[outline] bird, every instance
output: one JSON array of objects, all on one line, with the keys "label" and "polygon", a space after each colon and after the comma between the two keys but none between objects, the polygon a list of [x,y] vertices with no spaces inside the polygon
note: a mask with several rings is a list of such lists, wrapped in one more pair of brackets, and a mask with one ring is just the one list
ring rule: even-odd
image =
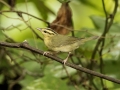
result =
[{"label": "bird", "polygon": [[[81,47],[79,46],[90,40],[93,40],[98,38],[98,36],[92,36],[88,38],[80,38],[71,36],[58,34],[57,32],[50,28],[37,28],[37,30],[39,30],[43,35],[43,39],[45,44],[48,48],[50,50],[57,53],[60,52],[68,52],[68,55],[67,56],[63,61],[64,66],[65,64],[69,58],[72,52],[78,48]],[[42,55],[49,54],[50,54],[49,50],[47,53],[47,51]]]}]

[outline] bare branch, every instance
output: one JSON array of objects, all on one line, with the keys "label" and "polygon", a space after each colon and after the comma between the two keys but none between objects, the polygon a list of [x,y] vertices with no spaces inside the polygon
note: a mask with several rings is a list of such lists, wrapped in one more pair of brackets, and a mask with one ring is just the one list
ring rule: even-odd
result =
[{"label": "bare branch", "polygon": [[0,0],[1,4],[2,3],[9,8],[10,8],[12,7],[3,0]]},{"label": "bare branch", "polygon": [[[79,65],[72,64],[67,62],[66,65],[77,70],[84,72],[88,74],[89,74],[102,78],[116,83],[120,84],[120,80],[113,78],[103,74],[93,71],[83,67],[77,66]],[[0,46],[6,47],[17,48],[22,48],[30,51],[35,53],[43,55],[44,52],[38,49],[34,48],[30,46],[25,42],[21,43],[14,43],[0,42]],[[45,57],[51,58],[51,59],[56,61],[62,64],[64,64],[62,59],[59,58],[48,54],[44,56],[47,56]]]},{"label": "bare branch", "polygon": [[30,14],[22,11],[14,11],[16,10],[12,11],[6,11],[8,10],[4,11],[0,11],[0,13],[4,13],[7,12],[5,13],[9,12],[18,13],[21,17],[21,14],[25,14],[35,18],[48,24],[49,26],[49,22],[46,21],[42,19]]}]

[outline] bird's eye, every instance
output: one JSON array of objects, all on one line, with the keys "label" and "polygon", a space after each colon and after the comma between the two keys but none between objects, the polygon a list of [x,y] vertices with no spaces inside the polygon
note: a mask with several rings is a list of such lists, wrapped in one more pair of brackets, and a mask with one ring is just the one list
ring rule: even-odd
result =
[{"label": "bird's eye", "polygon": [[47,33],[45,30],[44,33]]}]

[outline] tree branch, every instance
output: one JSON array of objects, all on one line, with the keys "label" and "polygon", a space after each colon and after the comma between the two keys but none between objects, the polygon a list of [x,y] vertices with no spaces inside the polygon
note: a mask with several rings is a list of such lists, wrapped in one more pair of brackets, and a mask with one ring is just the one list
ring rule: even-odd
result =
[{"label": "tree branch", "polygon": [[[102,78],[116,83],[119,84],[120,84],[120,80],[113,78],[103,74],[93,71],[83,67],[81,67],[77,65],[66,62],[66,66],[68,66],[75,69],[86,73],[89,74]],[[30,51],[35,53],[43,55],[44,52],[40,50],[30,46],[27,42],[19,43],[14,43],[0,42],[0,46],[14,48],[22,48]],[[62,64],[64,64],[62,59],[59,58],[48,54],[44,56],[47,56],[45,57],[51,58],[51,59],[56,61]]]},{"label": "tree branch", "polygon": [[18,11],[14,10],[15,11],[4,10],[6,11],[0,11],[0,13],[4,13],[11,12],[19,14],[21,17],[21,14],[25,14],[29,16],[33,17],[39,20],[44,22],[49,25],[50,23],[42,19],[28,13],[22,11]]},{"label": "tree branch", "polygon": [[[101,49],[101,53],[102,51],[105,43],[105,39],[106,35],[109,31],[113,23],[114,18],[117,11],[118,4],[118,0],[115,0],[115,6],[113,12],[113,13],[108,16],[105,8],[104,1],[105,0],[102,0],[104,12],[105,12],[106,19],[105,22],[105,26],[104,31],[98,40],[94,49],[90,60],[91,60],[91,68],[89,69],[92,69],[93,64],[92,60],[93,61],[97,52],[100,45],[102,44]],[[110,18],[110,22],[109,20]]]}]

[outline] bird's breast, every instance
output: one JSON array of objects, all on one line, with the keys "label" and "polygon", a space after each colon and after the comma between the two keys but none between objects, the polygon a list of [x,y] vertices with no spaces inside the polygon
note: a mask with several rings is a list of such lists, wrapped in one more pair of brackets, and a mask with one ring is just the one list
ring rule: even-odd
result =
[{"label": "bird's breast", "polygon": [[50,49],[51,45],[51,39],[49,38],[44,38],[44,42],[46,46]]},{"label": "bird's breast", "polygon": [[[57,43],[55,42],[56,43],[52,42],[52,39],[50,38],[44,38],[44,42],[47,47],[51,50],[57,52],[70,52],[75,50],[75,49],[79,48],[79,43],[77,42],[71,44],[65,45],[64,46],[64,42],[62,46],[62,44],[56,46],[55,44]],[[59,41],[58,42],[59,44]]]}]

